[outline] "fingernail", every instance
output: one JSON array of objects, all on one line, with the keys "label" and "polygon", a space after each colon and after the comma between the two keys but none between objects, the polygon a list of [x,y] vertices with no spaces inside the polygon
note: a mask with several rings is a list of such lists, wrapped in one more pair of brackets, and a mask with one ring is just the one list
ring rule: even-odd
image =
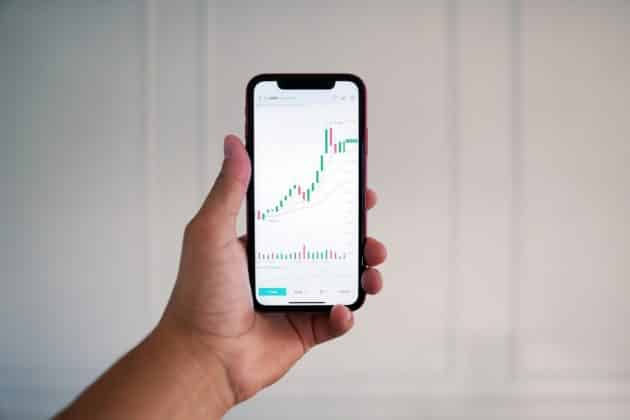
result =
[{"label": "fingernail", "polygon": [[233,152],[233,146],[234,148],[233,142],[229,141],[229,137],[225,137],[224,142],[224,159],[228,159],[232,156]]}]

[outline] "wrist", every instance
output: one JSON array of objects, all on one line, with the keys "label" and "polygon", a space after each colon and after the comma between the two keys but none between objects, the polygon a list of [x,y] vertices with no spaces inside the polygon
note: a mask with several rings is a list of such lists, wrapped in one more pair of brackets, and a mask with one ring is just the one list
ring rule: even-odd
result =
[{"label": "wrist", "polygon": [[146,340],[146,344],[162,354],[158,357],[163,360],[162,366],[170,366],[173,370],[173,376],[178,385],[185,393],[190,403],[188,407],[194,408],[197,412],[205,414],[211,418],[220,418],[234,405],[236,400],[231,385],[227,370],[219,357],[206,346],[202,345],[192,332],[180,327],[174,322],[165,316]]}]

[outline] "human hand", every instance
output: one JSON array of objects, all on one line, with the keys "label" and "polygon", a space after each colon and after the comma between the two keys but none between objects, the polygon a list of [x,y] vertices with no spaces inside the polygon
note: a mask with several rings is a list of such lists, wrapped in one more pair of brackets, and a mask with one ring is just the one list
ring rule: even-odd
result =
[{"label": "human hand", "polygon": [[[178,278],[166,311],[156,330],[162,333],[187,338],[191,353],[202,368],[208,364],[219,365],[224,373],[225,389],[221,397],[226,409],[252,396],[262,388],[275,382],[313,346],[344,334],[353,327],[353,313],[346,307],[338,304],[328,313],[257,313],[253,309],[246,254],[246,238],[236,235],[236,219],[247,189],[251,172],[250,158],[237,136],[227,136],[224,145],[225,159],[220,173],[211,191],[200,210],[186,228]],[[373,267],[385,262],[386,248],[375,239],[367,238],[365,246],[365,258],[369,267],[364,271],[361,282],[366,294],[377,294],[382,286],[381,274]],[[371,209],[376,203],[375,192],[367,190],[366,206]]]}]

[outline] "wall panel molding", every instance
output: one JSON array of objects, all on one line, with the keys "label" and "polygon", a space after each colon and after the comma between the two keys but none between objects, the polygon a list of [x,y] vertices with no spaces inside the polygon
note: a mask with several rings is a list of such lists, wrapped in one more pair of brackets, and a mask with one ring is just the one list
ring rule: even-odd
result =
[{"label": "wall panel molding", "polygon": [[561,2],[545,5],[534,2],[515,1],[514,61],[513,90],[513,233],[512,322],[514,326],[513,375],[522,383],[597,389],[607,386],[614,394],[627,391],[630,385],[630,368],[627,357],[630,339],[623,320],[628,317],[622,297],[627,295],[627,259],[623,254],[628,244],[624,229],[630,202],[622,198],[628,173],[619,157],[628,154],[626,138],[629,131],[624,105],[627,95],[628,54],[623,46],[629,33],[625,24],[630,15],[627,3],[611,1],[598,3],[597,7],[585,3]]},{"label": "wall panel molding", "polygon": [[195,0],[174,3],[162,0],[145,0],[145,70],[146,74],[144,100],[145,108],[144,123],[145,151],[147,275],[147,303],[151,327],[159,319],[172,289],[176,277],[184,227],[197,210],[209,187],[208,140],[210,115],[209,80],[212,76],[209,63],[209,5],[207,1]]},{"label": "wall panel molding", "polygon": [[495,386],[509,381],[508,375],[510,326],[509,321],[509,279],[511,163],[510,121],[511,117],[510,96],[511,75],[510,68],[512,49],[510,38],[512,31],[511,4],[510,0],[487,0],[473,4],[458,2],[454,13],[453,34],[455,47],[452,86],[455,106],[453,159],[452,192],[454,204],[452,261],[454,301],[453,306],[456,329],[456,353],[455,382],[469,382],[471,387]]},{"label": "wall panel molding", "polygon": [[510,100],[511,114],[510,122],[511,154],[511,202],[510,245],[509,262],[510,266],[509,279],[509,321],[511,329],[509,337],[509,374],[512,380],[516,380],[518,375],[519,345],[519,307],[520,303],[519,288],[522,266],[521,254],[522,250],[521,225],[523,204],[522,199],[522,176],[523,168],[521,150],[522,134],[521,103],[522,99],[521,94],[522,81],[521,76],[522,69],[521,54],[522,33],[521,24],[521,0],[511,0],[511,21],[512,29],[510,38],[511,44],[511,58],[510,68],[511,84]]},{"label": "wall panel molding", "polygon": [[144,107],[144,122],[143,120],[145,155],[144,165],[145,187],[145,238],[146,242],[145,251],[145,271],[145,308],[147,315],[147,326],[149,327],[159,318],[158,307],[158,286],[156,279],[158,275],[157,258],[157,243],[154,237],[159,224],[156,213],[156,204],[159,199],[159,185],[157,185],[157,143],[156,139],[157,121],[157,52],[157,34],[157,0],[144,0],[144,65],[145,79],[143,103]]}]

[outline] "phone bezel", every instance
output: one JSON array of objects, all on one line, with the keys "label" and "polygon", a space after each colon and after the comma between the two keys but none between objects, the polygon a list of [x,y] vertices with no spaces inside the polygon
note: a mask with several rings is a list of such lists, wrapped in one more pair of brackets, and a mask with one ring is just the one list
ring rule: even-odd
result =
[{"label": "phone bezel", "polygon": [[361,284],[361,277],[365,269],[364,252],[366,225],[365,193],[366,189],[366,166],[367,142],[366,119],[366,88],[362,80],[357,75],[342,73],[319,74],[313,73],[293,74],[270,73],[256,75],[248,83],[246,89],[246,121],[245,126],[246,148],[249,154],[252,166],[252,175],[247,193],[247,233],[248,269],[253,303],[255,311],[266,312],[328,312],[333,305],[264,305],[257,300],[255,275],[255,207],[254,196],[255,180],[253,175],[255,163],[254,148],[254,89],[257,84],[264,81],[277,81],[280,86],[284,85],[286,89],[324,89],[338,81],[350,81],[357,85],[359,96],[359,206],[358,216],[359,220],[358,257],[357,299],[353,303],[346,306],[353,311],[361,307],[365,300],[365,293]]}]

